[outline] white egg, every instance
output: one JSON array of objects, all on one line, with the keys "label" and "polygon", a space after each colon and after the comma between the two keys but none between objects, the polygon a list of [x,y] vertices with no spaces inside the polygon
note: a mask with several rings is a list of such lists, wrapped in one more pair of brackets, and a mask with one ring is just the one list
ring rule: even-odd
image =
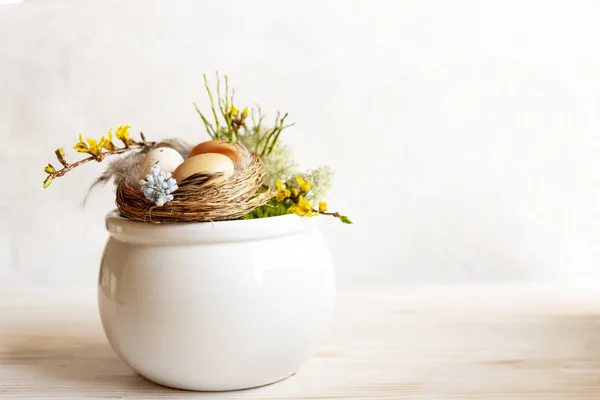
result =
[{"label": "white egg", "polygon": [[173,149],[168,147],[159,147],[161,148],[156,148],[150,151],[142,161],[140,165],[140,179],[143,179],[147,174],[151,173],[151,168],[158,165],[162,171],[169,173],[173,173],[178,166],[183,163],[184,160],[180,153]]}]

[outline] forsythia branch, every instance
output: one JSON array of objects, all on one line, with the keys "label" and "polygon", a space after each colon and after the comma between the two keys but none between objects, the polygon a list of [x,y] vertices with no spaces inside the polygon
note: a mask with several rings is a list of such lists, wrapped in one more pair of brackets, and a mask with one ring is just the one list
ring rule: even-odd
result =
[{"label": "forsythia branch", "polygon": [[311,190],[311,186],[310,182],[305,180],[298,175],[295,180],[295,184],[289,183],[285,185],[278,179],[276,182],[276,186],[278,191],[274,199],[279,203],[289,203],[289,211],[299,216],[312,217],[320,214],[332,216],[339,219],[342,222],[346,224],[351,224],[353,223],[348,217],[337,212],[327,212],[327,203],[324,201],[320,201],[317,209],[313,208],[311,201],[304,198]]},{"label": "forsythia branch", "polygon": [[[56,170],[50,163],[43,169],[48,175],[44,181],[43,186],[45,188],[49,187],[53,180],[64,175],[71,170],[79,166],[92,161],[102,162],[105,157],[124,153],[131,150],[154,146],[155,142],[147,142],[142,133],[142,141],[138,142],[129,138],[128,127],[121,127],[117,132],[117,138],[120,139],[125,147],[116,147],[112,141],[112,131],[109,131],[108,139],[102,137],[100,141],[96,141],[88,139],[89,146],[82,142],[81,137],[75,148],[79,152],[91,154],[91,156],[72,163],[68,163],[65,158],[65,153],[63,148],[59,148],[54,152],[59,162],[63,165],[62,169]],[[99,146],[100,143],[104,146]]]}]

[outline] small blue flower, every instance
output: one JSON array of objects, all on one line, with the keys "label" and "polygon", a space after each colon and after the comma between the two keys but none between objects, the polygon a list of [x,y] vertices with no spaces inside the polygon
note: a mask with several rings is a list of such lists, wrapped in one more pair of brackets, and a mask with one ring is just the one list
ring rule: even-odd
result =
[{"label": "small blue flower", "polygon": [[158,206],[162,206],[166,203],[174,199],[172,193],[178,189],[177,183],[175,179],[171,177],[171,173],[160,172],[160,166],[151,167],[151,174],[147,174],[145,180],[140,180],[141,189],[146,198],[154,202]]}]

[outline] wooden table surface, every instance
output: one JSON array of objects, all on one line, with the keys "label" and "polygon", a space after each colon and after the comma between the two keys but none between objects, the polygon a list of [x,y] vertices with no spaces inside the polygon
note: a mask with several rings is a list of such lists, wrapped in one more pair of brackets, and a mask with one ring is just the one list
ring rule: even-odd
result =
[{"label": "wooden table surface", "polygon": [[192,399],[443,399],[559,399],[563,400],[600,399],[600,291],[591,287],[527,285],[447,286],[422,286],[380,285],[339,288],[336,328],[319,352],[301,368],[296,376],[277,384],[252,390],[224,393],[199,393],[174,390],[158,386],[139,377],[117,358],[104,337],[96,309],[95,294],[92,290],[47,290],[1,289],[0,294],[0,398],[79,399]]}]

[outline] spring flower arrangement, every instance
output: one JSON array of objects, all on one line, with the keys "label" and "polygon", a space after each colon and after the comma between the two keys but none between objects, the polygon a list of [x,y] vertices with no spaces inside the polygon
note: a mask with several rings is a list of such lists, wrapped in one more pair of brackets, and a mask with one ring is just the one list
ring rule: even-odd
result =
[{"label": "spring flower arrangement", "polygon": [[332,216],[347,224],[353,223],[348,217],[337,212],[329,212],[324,197],[331,186],[332,170],[326,166],[306,171],[300,170],[289,147],[282,144],[280,138],[282,132],[295,124],[287,123],[288,115],[278,113],[271,125],[265,123],[265,116],[259,107],[239,109],[234,103],[234,89],[230,90],[228,77],[224,76],[224,88],[218,75],[214,92],[204,75],[204,84],[210,104],[210,111],[204,112],[194,103],[196,110],[203,123],[210,140],[194,144],[187,143],[179,138],[169,138],[158,142],[148,141],[142,132],[139,140],[132,138],[128,124],[118,127],[113,134],[112,129],[98,140],[81,136],[73,148],[87,157],[72,163],[68,162],[63,148],[56,149],[55,154],[61,168],[48,164],[44,169],[47,176],[43,184],[45,188],[74,168],[89,162],[103,162],[107,157],[112,156],[105,170],[93,183],[90,190],[112,180],[116,186],[116,203],[121,215],[127,218],[147,222],[183,222],[265,218],[293,213],[307,218],[322,214]]}]

